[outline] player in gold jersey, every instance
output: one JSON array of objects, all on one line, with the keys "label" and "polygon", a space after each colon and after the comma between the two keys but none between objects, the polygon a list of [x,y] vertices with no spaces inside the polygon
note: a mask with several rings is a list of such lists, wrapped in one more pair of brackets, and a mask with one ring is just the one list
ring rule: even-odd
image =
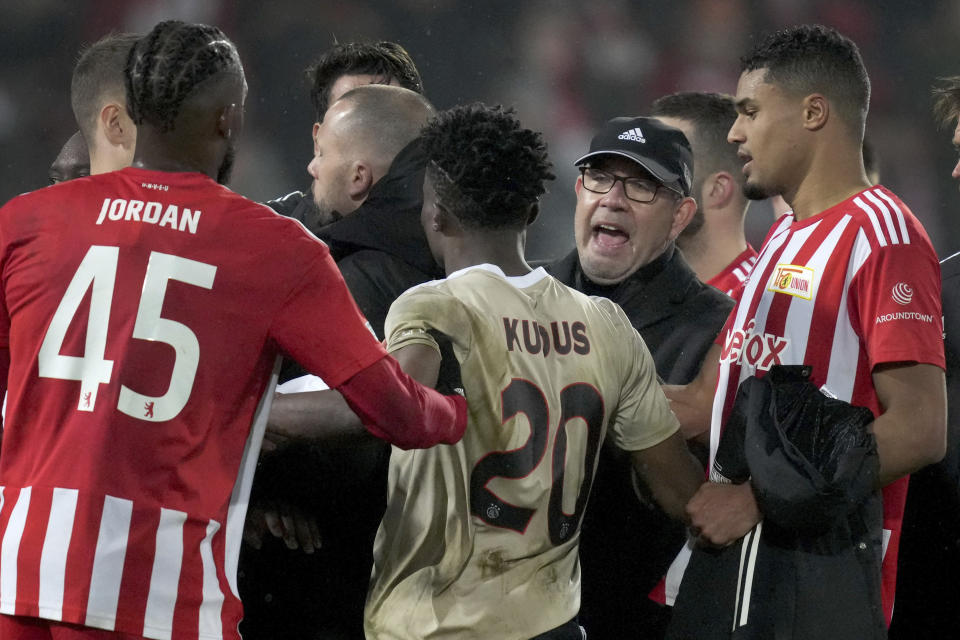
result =
[{"label": "player in gold jersey", "polygon": [[663,507],[678,518],[703,477],[677,431],[677,421],[659,387],[649,351],[620,308],[606,299],[586,297],[525,263],[523,254],[525,227],[534,219],[545,179],[552,178],[540,134],[522,128],[510,111],[473,104],[442,113],[425,128],[423,142],[428,158],[422,219],[433,253],[449,277],[413,288],[395,302],[386,321],[388,348],[409,374],[428,385],[464,390],[469,406],[469,426],[459,444],[407,451],[394,448],[390,465],[388,505],[375,544],[375,565],[365,613],[366,637],[377,639],[453,638],[548,639],[583,638],[583,632],[575,620],[580,605],[579,530],[604,437],[632,453],[633,461]]}]

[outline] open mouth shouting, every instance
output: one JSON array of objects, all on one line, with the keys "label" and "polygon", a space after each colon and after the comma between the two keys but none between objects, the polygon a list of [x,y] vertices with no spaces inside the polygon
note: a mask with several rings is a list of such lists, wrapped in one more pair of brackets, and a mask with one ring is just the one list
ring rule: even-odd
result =
[{"label": "open mouth shouting", "polygon": [[619,225],[607,222],[592,225],[591,242],[595,247],[603,252],[614,251],[622,247],[628,243],[630,239],[630,235]]}]

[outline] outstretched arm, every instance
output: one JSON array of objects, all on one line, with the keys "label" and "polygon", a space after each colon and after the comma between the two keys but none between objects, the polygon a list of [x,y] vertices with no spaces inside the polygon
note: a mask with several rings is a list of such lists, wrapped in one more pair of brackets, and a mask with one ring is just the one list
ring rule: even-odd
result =
[{"label": "outstretched arm", "polygon": [[680,432],[676,432],[667,439],[652,447],[631,453],[632,463],[663,510],[676,519],[690,522],[684,507],[703,482],[704,478],[703,470],[689,451]]},{"label": "outstretched arm", "polygon": [[466,406],[463,398],[441,395],[423,385],[435,386],[441,358],[436,350],[420,344],[412,344],[393,352],[396,359],[386,357],[354,376],[335,390],[279,395],[274,401],[269,420],[269,432],[283,436],[329,440],[360,437],[368,432],[403,448],[429,447],[435,444],[457,442],[466,426]]},{"label": "outstretched arm", "polygon": [[369,437],[370,433],[365,429],[360,419],[350,408],[343,396],[337,390],[328,390],[294,393],[278,393],[274,398],[268,420],[267,437],[322,439],[326,441],[352,441],[356,439]]}]

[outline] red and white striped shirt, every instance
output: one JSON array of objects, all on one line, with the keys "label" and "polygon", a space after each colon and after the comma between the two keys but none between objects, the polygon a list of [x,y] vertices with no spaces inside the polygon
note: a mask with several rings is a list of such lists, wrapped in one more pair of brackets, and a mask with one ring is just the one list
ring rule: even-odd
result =
[{"label": "red and white striped shirt", "polygon": [[298,224],[233,193],[200,173],[171,173],[131,169],[67,182],[15,198],[0,210],[0,346],[10,352],[8,400],[0,466],[0,613],[45,618],[155,638],[237,638],[241,609],[236,587],[236,567],[247,500],[269,406],[271,376],[280,351],[288,353],[336,387],[386,355],[368,330],[326,248]]},{"label": "red and white striped shirt", "polygon": [[758,255],[755,249],[748,244],[746,249],[740,254],[724,269],[705,283],[714,287],[736,299],[754,267]]},{"label": "red and white striped shirt", "polygon": [[[944,367],[939,263],[925,231],[903,202],[884,187],[872,187],[809,219],[795,222],[792,214],[785,214],[771,229],[741,296],[718,339],[722,348],[711,425],[711,468],[724,422],[731,410],[739,384],[748,377],[765,372],[774,364],[803,364],[813,366],[812,380],[843,400],[881,413],[871,374],[877,364],[892,362],[918,362]],[[884,526],[883,603],[888,625],[893,605],[897,552],[907,486],[906,476],[884,488]]]}]

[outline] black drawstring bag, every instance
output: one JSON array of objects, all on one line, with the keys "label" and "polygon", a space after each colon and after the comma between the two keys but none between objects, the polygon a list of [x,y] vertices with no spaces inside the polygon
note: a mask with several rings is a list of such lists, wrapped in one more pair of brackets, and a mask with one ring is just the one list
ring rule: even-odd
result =
[{"label": "black drawstring bag", "polygon": [[874,437],[867,428],[874,418],[870,411],[824,395],[809,379],[811,370],[801,366],[774,366],[764,378],[751,377],[741,384],[717,452],[711,474],[712,481],[740,483],[750,479],[764,521],[742,539],[723,549],[695,547],[683,579],[667,635],[669,640],[754,639],[866,639],[886,637],[880,599],[880,570],[882,547],[882,505],[879,490],[875,489],[879,465]]}]

